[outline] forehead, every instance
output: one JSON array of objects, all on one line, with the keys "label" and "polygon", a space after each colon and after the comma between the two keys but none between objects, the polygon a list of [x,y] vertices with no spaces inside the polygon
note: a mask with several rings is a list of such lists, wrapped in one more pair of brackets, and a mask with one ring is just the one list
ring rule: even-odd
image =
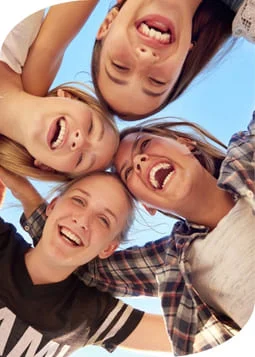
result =
[{"label": "forehead", "polygon": [[115,196],[123,196],[123,200],[126,195],[123,187],[120,181],[116,177],[105,175],[91,175],[80,180],[71,186],[68,190],[69,193],[75,190],[86,191],[93,198],[99,197],[103,199],[109,200],[110,204],[116,201],[112,199],[113,191]]}]

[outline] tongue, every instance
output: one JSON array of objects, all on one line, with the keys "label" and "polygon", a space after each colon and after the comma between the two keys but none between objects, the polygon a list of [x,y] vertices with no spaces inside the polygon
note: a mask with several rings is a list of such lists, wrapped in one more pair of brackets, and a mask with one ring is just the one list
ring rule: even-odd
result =
[{"label": "tongue", "polygon": [[171,168],[162,168],[158,170],[155,175],[155,179],[156,179],[159,185],[158,189],[162,189],[163,184],[165,179],[167,176],[172,170]]},{"label": "tongue", "polygon": [[154,20],[149,20],[145,22],[148,25],[146,26],[152,27],[156,30],[157,30],[163,33],[168,33],[169,31],[169,29],[166,25]]}]

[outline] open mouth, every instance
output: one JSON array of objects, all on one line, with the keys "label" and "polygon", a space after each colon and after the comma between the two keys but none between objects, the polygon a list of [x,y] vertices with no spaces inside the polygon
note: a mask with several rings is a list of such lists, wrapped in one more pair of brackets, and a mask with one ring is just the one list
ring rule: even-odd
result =
[{"label": "open mouth", "polygon": [[149,180],[153,188],[162,190],[170,179],[174,172],[174,167],[168,163],[159,163],[152,168],[149,173]]},{"label": "open mouth", "polygon": [[57,122],[55,128],[50,144],[51,149],[55,149],[59,148],[62,144],[64,140],[66,131],[66,122],[64,118],[62,116]]},{"label": "open mouth", "polygon": [[161,44],[166,45],[171,44],[175,40],[173,31],[172,26],[169,25],[168,20],[160,16],[148,16],[148,17],[141,20],[137,23],[137,29],[140,33],[148,38],[158,42]]},{"label": "open mouth", "polygon": [[61,236],[67,241],[73,245],[75,247],[83,246],[83,243],[79,237],[75,234],[65,227],[60,227],[59,231]]}]

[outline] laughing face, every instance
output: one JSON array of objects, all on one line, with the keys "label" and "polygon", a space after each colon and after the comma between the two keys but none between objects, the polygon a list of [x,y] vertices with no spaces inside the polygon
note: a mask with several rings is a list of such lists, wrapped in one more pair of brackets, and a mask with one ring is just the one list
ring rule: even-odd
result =
[{"label": "laughing face", "polygon": [[93,174],[80,180],[74,184],[61,196],[55,200],[48,206],[47,211],[48,216],[43,233],[43,237],[40,242],[44,252],[53,262],[64,267],[68,267],[73,270],[89,261],[97,256],[104,258],[108,256],[115,250],[118,245],[118,238],[119,234],[124,228],[131,210],[127,195],[123,188],[122,183],[115,177],[97,174]]},{"label": "laughing face", "polygon": [[180,73],[184,62],[188,53],[191,48],[192,18],[201,0],[180,1],[176,0],[163,0],[159,1],[151,0],[128,0],[118,13],[116,9],[109,14],[107,20],[100,28],[97,38],[103,41],[99,67],[98,85],[104,98],[116,112],[126,115],[131,114],[144,115],[155,110],[166,100]]},{"label": "laughing face", "polygon": [[46,165],[51,168],[61,172],[70,173],[74,175],[100,169],[104,169],[110,162],[117,149],[118,143],[118,136],[111,125],[101,117],[99,113],[83,102],[75,99],[58,97],[48,97],[46,98],[36,98],[36,114],[32,116],[29,124],[30,128],[25,137],[24,145],[32,156],[35,158],[35,165],[44,168]]},{"label": "laughing face", "polygon": [[185,212],[183,208],[190,204],[190,200],[194,198],[193,194],[199,185],[201,178],[201,174],[205,170],[191,152],[194,147],[193,142],[183,138],[174,139],[145,133],[131,133],[122,139],[114,162],[117,170],[121,178],[128,188],[137,199],[148,208],[162,210],[166,212],[173,213],[183,216]]}]

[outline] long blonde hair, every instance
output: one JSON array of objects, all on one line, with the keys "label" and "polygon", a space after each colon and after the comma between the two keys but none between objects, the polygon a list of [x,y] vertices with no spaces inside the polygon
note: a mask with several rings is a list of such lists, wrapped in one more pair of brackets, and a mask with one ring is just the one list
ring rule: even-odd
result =
[{"label": "long blonde hair", "polygon": [[[0,134],[0,165],[6,169],[16,174],[40,180],[53,181],[67,181],[72,179],[72,175],[55,171],[44,171],[34,166],[34,159],[26,149],[26,148],[13,140],[6,137]],[[65,90],[78,100],[82,101],[90,106],[93,110],[97,112],[100,118],[108,123],[112,128],[116,134],[116,136],[119,136],[118,130],[112,115],[102,108],[97,99],[92,96],[92,95],[77,87],[77,85],[82,86],[86,89],[92,90],[85,85],[77,82],[78,83],[65,83],[51,90],[48,94],[48,96],[57,96],[58,89]]]}]

